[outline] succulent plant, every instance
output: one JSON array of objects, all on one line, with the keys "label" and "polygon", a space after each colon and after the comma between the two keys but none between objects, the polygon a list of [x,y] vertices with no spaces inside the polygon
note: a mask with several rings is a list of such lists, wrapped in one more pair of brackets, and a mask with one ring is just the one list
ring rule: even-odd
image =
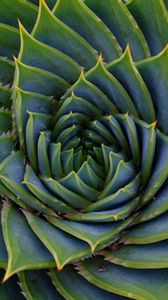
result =
[{"label": "succulent plant", "polygon": [[0,182],[1,208],[0,247],[0,300],[16,299],[39,300],[110,300],[115,299],[168,300],[168,136],[168,46],[168,0],[133,0],[129,1],[113,0],[41,0],[38,7],[38,0],[0,0],[0,13],[0,87]]}]

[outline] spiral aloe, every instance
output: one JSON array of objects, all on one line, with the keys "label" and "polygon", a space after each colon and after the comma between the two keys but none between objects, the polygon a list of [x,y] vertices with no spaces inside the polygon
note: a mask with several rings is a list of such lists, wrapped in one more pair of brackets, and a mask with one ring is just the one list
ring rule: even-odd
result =
[{"label": "spiral aloe", "polygon": [[0,184],[1,206],[0,249],[0,272],[2,284],[0,284],[0,299],[24,299],[23,294],[27,300],[55,300],[59,299],[90,300],[134,299],[155,300],[168,300],[168,212],[168,124],[167,120],[168,108],[168,23],[167,0],[132,0],[128,1],[112,0],[42,0],[38,1],[12,0],[0,0],[0,79],[2,83],[0,87]]}]

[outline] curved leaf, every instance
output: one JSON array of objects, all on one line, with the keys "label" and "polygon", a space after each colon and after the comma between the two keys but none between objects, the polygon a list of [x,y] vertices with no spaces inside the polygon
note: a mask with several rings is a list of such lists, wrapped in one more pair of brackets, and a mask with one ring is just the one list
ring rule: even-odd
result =
[{"label": "curved leaf", "polygon": [[47,270],[37,270],[35,271],[31,271],[19,272],[19,275],[20,285],[22,289],[27,300],[54,300],[61,300],[63,299],[59,293],[57,291],[51,281],[46,271]]},{"label": "curved leaf", "polygon": [[72,266],[66,266],[63,271],[58,273],[53,269],[50,270],[50,276],[54,285],[60,292],[63,295],[64,299],[71,300],[88,300],[92,299],[103,300],[127,300],[127,298],[112,294],[107,292],[100,288],[98,288],[94,285],[89,283],[88,281],[83,279],[74,269]]},{"label": "curved leaf", "polygon": [[37,20],[35,26],[33,30],[32,35],[39,40],[57,49],[70,56],[82,66],[88,69],[96,63],[96,55],[95,51],[86,41],[60,20],[54,16],[48,8],[44,0],[40,0],[39,12]]},{"label": "curved leaf", "polygon": [[99,1],[95,0],[85,0],[86,5],[95,12],[95,14],[101,18],[104,23],[105,23],[115,36],[123,49],[125,48],[128,43],[129,43],[134,60],[139,60],[144,58],[150,54],[147,43],[140,29],[127,8],[121,1],[117,0],[110,1],[110,0],[103,1],[103,0]]},{"label": "curved leaf", "polygon": [[38,67],[44,70],[49,71],[59,76],[64,79],[70,83],[74,83],[77,79],[80,73],[80,66],[72,59],[68,56],[54,48],[40,42],[31,36],[24,28],[20,23],[21,46],[19,55],[19,59],[24,63],[31,66]]},{"label": "curved leaf", "polygon": [[[168,287],[167,283],[168,277],[168,269],[161,269],[143,270],[134,269],[116,265],[105,261],[101,258],[92,258],[79,263],[78,264],[78,269],[81,275],[93,284],[104,289],[104,290],[135,299],[158,300],[161,294],[163,300],[167,300]],[[98,271],[102,269],[104,271]]]},{"label": "curved leaf", "polygon": [[52,254],[55,260],[57,267],[58,271],[61,271],[63,267],[67,264],[77,260],[81,258],[82,257],[89,256],[91,252],[90,251],[89,247],[86,243],[75,238],[59,229],[58,229],[52,225],[36,216],[25,211],[25,214],[30,226],[35,233],[43,243],[46,247]]},{"label": "curved leaf", "polygon": [[6,202],[3,207],[2,216],[2,226],[3,234],[8,254],[8,263],[6,272],[3,281],[5,281],[14,274],[22,270],[29,269],[47,268],[48,267],[54,266],[54,261],[51,255],[32,231],[25,218],[22,214],[18,212],[16,208],[15,208],[10,204]]},{"label": "curved leaf", "polygon": [[[53,10],[54,14],[63,22],[69,26],[79,34],[91,44],[93,48],[102,53],[106,60],[109,62],[118,57],[122,54],[121,50],[115,38],[111,32],[99,18],[85,5],[83,1],[77,0],[69,0],[68,2],[65,0],[58,0]],[[79,25],[80,22],[80,27]]]},{"label": "curved leaf", "polygon": [[16,1],[11,0],[5,1],[7,0],[1,0],[0,3],[0,18],[1,22],[15,27],[18,27],[18,19],[25,24],[26,28],[29,30],[31,30],[35,22],[37,14],[37,8],[29,2],[28,1],[20,0],[14,0]]},{"label": "curved leaf", "polygon": [[147,88],[136,68],[134,64],[132,59],[131,54],[129,47],[127,47],[125,51],[125,52],[121,58],[111,63],[107,66],[108,71],[114,75],[120,82],[130,95],[138,111],[141,118],[148,123],[152,123],[155,119],[155,113],[154,108],[151,97]]},{"label": "curved leaf", "polygon": [[157,269],[168,268],[168,260],[167,256],[168,246],[168,240],[165,241],[147,245],[130,245],[122,246],[118,249],[120,250],[115,251],[112,253],[104,253],[107,255],[105,259],[115,264],[130,268],[141,269]]},{"label": "curved leaf", "polygon": [[152,97],[153,102],[156,108],[156,116],[158,121],[158,125],[165,134],[168,134],[167,116],[168,108],[167,100],[168,94],[168,84],[166,79],[168,75],[168,45],[160,54],[156,56],[141,62],[137,64],[137,67],[148,88],[150,93]]},{"label": "curved leaf", "polygon": [[167,43],[168,41],[168,13],[166,10],[163,0],[151,0],[146,2],[145,0],[133,0],[128,2],[127,6],[130,11],[134,17],[144,34],[148,43],[149,47],[151,51],[152,55],[154,55],[160,52]]}]

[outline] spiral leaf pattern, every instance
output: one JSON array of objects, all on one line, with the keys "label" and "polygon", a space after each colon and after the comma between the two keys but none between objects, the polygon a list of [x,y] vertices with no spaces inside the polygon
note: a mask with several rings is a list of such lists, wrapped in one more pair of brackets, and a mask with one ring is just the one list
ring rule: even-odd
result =
[{"label": "spiral leaf pattern", "polygon": [[[1,277],[6,284],[0,285],[0,290],[6,299],[23,299],[16,284],[16,276],[19,276],[20,287],[26,299],[37,300],[73,299],[78,300],[96,299],[100,300],[123,299],[167,300],[168,290],[168,223],[167,219],[168,201],[168,125],[167,121],[168,105],[168,85],[167,81],[168,69],[168,22],[167,1],[159,0],[132,0],[125,3],[119,0],[57,0],[39,1],[31,1],[15,0],[10,11],[11,1],[0,0],[0,50],[3,55],[0,59],[0,78],[2,82],[0,86],[0,187],[2,209],[0,235],[0,259]],[[17,17],[19,21],[19,29],[17,29]]]}]

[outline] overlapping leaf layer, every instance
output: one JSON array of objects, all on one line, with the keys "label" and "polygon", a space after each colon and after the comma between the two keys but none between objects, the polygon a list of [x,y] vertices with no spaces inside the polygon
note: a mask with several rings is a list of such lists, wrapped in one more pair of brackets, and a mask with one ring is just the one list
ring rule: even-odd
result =
[{"label": "overlapping leaf layer", "polygon": [[0,7],[0,108],[0,186],[1,202],[0,259],[1,277],[4,283],[0,285],[0,299],[23,299],[22,293],[29,300],[54,300],[61,299],[88,300],[137,299],[154,300],[168,300],[168,223],[167,219],[168,203],[168,85],[167,81],[168,71],[168,22],[167,1],[159,0],[132,0],[125,3],[119,0],[40,0],[38,8],[38,1],[8,0],[0,0]]}]

